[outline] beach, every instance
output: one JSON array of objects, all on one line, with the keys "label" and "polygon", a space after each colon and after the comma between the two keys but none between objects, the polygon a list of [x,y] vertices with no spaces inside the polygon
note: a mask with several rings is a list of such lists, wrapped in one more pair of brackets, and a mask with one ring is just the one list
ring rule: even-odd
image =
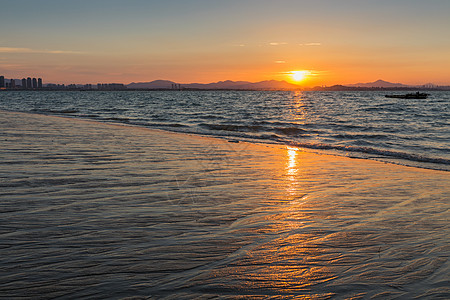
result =
[{"label": "beach", "polygon": [[283,145],[260,144],[123,125],[36,114],[0,111],[0,213],[1,258],[0,293],[6,299],[82,298],[117,299],[129,297],[180,299],[203,298],[346,298],[412,299],[416,297],[428,299],[450,298],[448,253],[450,176],[448,172],[409,167],[369,160],[335,156]]}]

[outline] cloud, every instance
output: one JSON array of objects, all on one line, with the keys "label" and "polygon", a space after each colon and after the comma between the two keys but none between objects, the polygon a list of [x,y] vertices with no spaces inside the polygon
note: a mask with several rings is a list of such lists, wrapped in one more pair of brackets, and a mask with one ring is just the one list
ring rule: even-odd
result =
[{"label": "cloud", "polygon": [[285,45],[288,43],[284,42],[270,42],[269,45],[274,46]]},{"label": "cloud", "polygon": [[84,52],[76,51],[59,50],[51,50],[47,51],[41,51],[40,53],[57,54],[84,54]]},{"label": "cloud", "polygon": [[29,48],[25,48],[5,47],[0,47],[0,53],[31,53],[50,54],[83,54],[83,52],[75,51],[55,50],[38,50]]},{"label": "cloud", "polygon": [[295,71],[279,72],[279,74],[287,75],[291,75],[295,73],[296,72],[303,72],[309,77],[315,76],[319,76],[321,74],[326,73],[329,71],[312,70],[293,70]]},{"label": "cloud", "polygon": [[278,64],[283,64],[287,62],[282,60],[278,60],[274,62]]},{"label": "cloud", "polygon": [[314,42],[310,43],[298,44],[301,46],[321,46],[321,43],[317,42]]},{"label": "cloud", "polygon": [[25,66],[21,64],[16,64],[6,63],[0,62],[0,67],[9,69],[10,68],[18,68],[16,69],[21,68]]},{"label": "cloud", "polygon": [[32,49],[26,48],[20,48],[4,47],[0,47],[0,53],[31,53],[32,51]]}]

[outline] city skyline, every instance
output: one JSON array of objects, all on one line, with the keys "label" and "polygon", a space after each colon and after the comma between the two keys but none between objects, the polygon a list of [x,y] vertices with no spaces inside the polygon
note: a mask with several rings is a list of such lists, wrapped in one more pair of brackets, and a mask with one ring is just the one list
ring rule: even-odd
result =
[{"label": "city skyline", "polygon": [[388,81],[416,85],[430,82],[439,85],[449,85],[450,43],[446,32],[450,25],[447,15],[450,10],[450,2],[442,0],[420,1],[331,1],[252,1],[230,1],[218,2],[194,0],[190,1],[80,1],[74,2],[40,1],[38,7],[33,7],[30,0],[18,3],[5,1],[0,12],[0,73],[17,78],[25,72],[34,77],[38,74],[54,84],[69,84],[75,82],[146,82],[158,79],[166,79],[182,83],[196,82],[203,83],[225,80],[243,81],[285,80],[305,87],[373,81],[382,78]]},{"label": "city skyline", "polygon": [[[23,77],[22,79],[10,78],[5,78],[5,76],[1,75],[0,76],[0,89],[42,89],[43,87],[43,83],[42,78],[28,77]],[[20,84],[16,83],[19,82]]]}]

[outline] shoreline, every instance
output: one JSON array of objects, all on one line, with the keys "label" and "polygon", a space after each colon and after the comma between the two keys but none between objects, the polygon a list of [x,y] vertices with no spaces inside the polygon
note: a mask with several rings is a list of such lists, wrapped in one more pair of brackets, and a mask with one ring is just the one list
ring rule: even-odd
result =
[{"label": "shoreline", "polygon": [[[275,141],[251,140],[239,140],[239,138],[232,136],[218,136],[211,134],[199,133],[183,132],[174,130],[170,130],[158,128],[151,128],[140,125],[130,124],[126,123],[97,120],[68,115],[59,115],[36,112],[29,112],[11,111],[0,109],[0,113],[6,112],[11,113],[35,115],[58,118],[91,122],[95,124],[105,124],[113,126],[121,126],[133,128],[139,128],[152,131],[162,132],[185,135],[197,137],[209,138],[234,143],[247,143],[264,146],[295,147],[305,152],[320,155],[331,155],[340,158],[344,158],[367,161],[373,161],[378,163],[410,168],[443,172],[450,172],[450,170],[440,169],[431,167],[403,164],[400,162],[383,160],[387,158],[374,158],[359,157],[352,154],[355,152],[341,150],[344,153],[335,153],[339,151],[335,149],[326,150],[299,146],[294,143],[281,143]],[[429,163],[428,161],[417,161],[413,160],[409,162]],[[403,159],[396,157],[398,161]]]}]

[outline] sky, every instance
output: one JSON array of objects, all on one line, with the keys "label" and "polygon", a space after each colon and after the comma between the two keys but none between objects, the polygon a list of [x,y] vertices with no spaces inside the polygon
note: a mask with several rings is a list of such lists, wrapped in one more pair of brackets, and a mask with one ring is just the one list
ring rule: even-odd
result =
[{"label": "sky", "polygon": [[293,71],[303,71],[303,76],[296,76],[298,85],[309,86],[370,82],[380,79],[408,84],[431,83],[450,86],[450,0],[238,0],[132,0],[122,1],[80,0],[74,1],[58,0],[20,1],[0,0],[0,74],[7,78],[42,77],[45,83],[118,83],[144,82],[160,79],[171,80],[180,83],[205,83],[223,80],[244,80],[248,81],[283,80],[294,82]]}]

